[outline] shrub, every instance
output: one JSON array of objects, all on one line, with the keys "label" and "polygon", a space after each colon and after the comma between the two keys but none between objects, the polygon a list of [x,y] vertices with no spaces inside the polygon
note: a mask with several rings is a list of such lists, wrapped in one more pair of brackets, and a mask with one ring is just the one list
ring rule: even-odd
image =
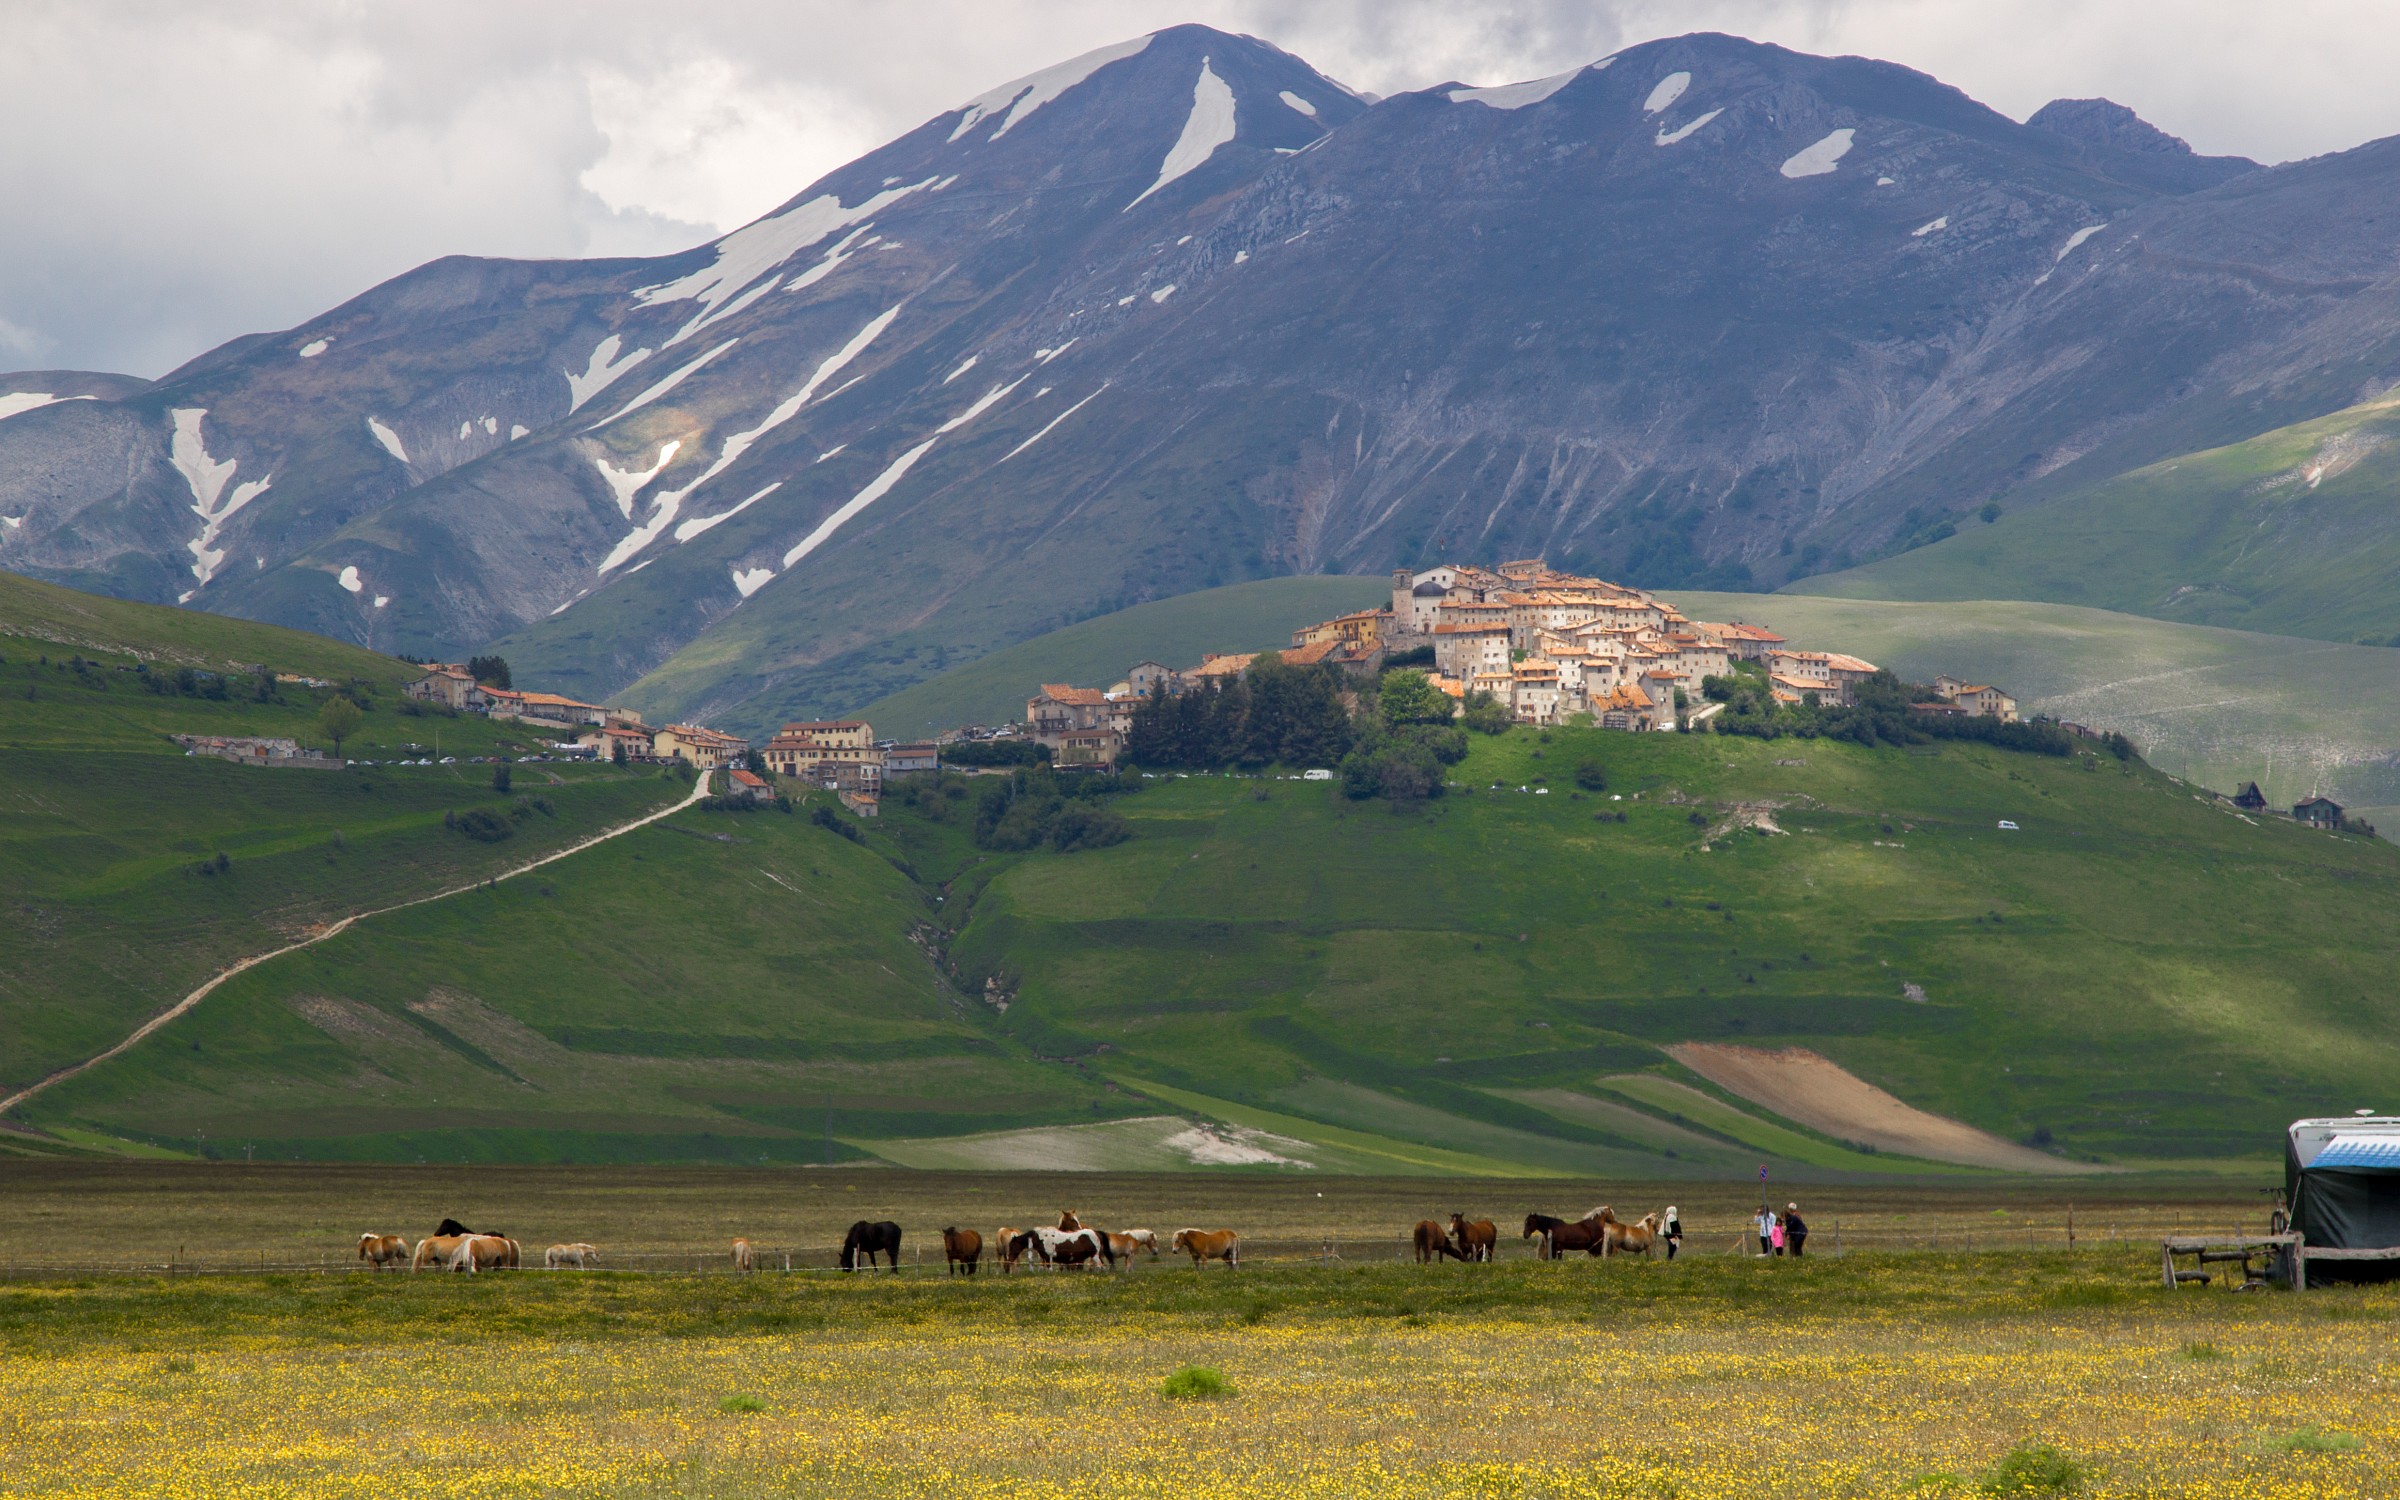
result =
[{"label": "shrub", "polygon": [[1217,1370],[1209,1367],[1186,1365],[1168,1376],[1162,1384],[1161,1393],[1166,1399],[1183,1400],[1198,1400],[1215,1399],[1235,1394],[1234,1389]]},{"label": "shrub", "polygon": [[506,795],[512,790],[512,770],[506,763],[494,767],[492,778],[492,786],[495,792]]},{"label": "shrub", "polygon": [[1607,774],[1603,765],[1596,759],[1587,758],[1579,763],[1574,773],[1574,780],[1577,787],[1585,791],[1594,792],[1604,791],[1608,784]]},{"label": "shrub", "polygon": [[1032,740],[961,741],[942,746],[939,757],[943,763],[962,766],[991,767],[1025,766],[1046,763],[1051,758],[1049,748]]},{"label": "shrub", "polygon": [[861,835],[855,826],[847,819],[834,812],[830,804],[818,803],[811,812],[811,820],[816,826],[826,829],[854,842],[861,842]]},{"label": "shrub", "polygon": [[2017,1445],[1984,1475],[1978,1487],[1985,1495],[2009,1497],[2034,1497],[2072,1495],[2082,1492],[2085,1477],[2083,1468],[2052,1445],[2027,1443]]},{"label": "shrub", "polygon": [[490,809],[476,808],[461,814],[445,813],[445,826],[475,841],[490,843],[496,843],[511,837],[514,831],[511,819]]}]

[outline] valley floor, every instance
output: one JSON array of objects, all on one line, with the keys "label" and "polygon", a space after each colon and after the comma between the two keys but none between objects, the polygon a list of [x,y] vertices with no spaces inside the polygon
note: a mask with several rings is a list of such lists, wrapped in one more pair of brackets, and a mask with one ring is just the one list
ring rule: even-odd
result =
[{"label": "valley floor", "polygon": [[[2400,1474],[2394,1287],[2257,1295],[2157,1286],[2154,1249],[2133,1237],[2065,1244],[2048,1188],[1873,1190],[1812,1202],[1822,1249],[1838,1214],[1848,1253],[1766,1262],[1727,1253],[1743,1205],[1722,1186],[1686,1194],[1693,1249],[1677,1262],[1535,1262],[1510,1238],[1495,1266],[1263,1258],[1232,1273],[1164,1261],[1119,1275],[792,1274],[232,1275],[0,1281],[0,1496],[448,1495],[517,1496],[985,1495],[1061,1488],[1109,1494],[1732,1496],[1980,1493],[2209,1496],[2387,1494]],[[337,1204],[345,1228],[425,1202],[505,1204],[527,1230],[561,1212],[616,1216],[623,1240],[690,1241],[743,1221],[800,1236],[852,1213],[893,1212],[918,1227],[1001,1210],[1022,1220],[1068,1193],[1087,1209],[1243,1223],[1261,1233],[1396,1231],[1392,1217],[1457,1207],[1498,1214],[1599,1184],[944,1176],[882,1173],[567,1173],[128,1167],[75,1178],[12,1166],[0,1178],[16,1258],[30,1218],[87,1252],[136,1230],[136,1198],[219,1253],[244,1213],[302,1213],[304,1225],[249,1241],[283,1255],[324,1250]],[[2137,1224],[2237,1225],[2257,1216],[2248,1194],[2122,1189],[2106,1210]],[[1871,1248],[1907,1229],[2016,1221],[2038,1231],[2011,1249]],[[1169,1400],[1161,1382],[1186,1364],[1219,1371],[1230,1394]]]}]

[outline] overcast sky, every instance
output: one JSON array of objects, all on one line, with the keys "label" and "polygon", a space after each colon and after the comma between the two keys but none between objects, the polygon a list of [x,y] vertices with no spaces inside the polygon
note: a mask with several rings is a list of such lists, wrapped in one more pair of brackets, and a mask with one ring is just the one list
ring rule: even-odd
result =
[{"label": "overcast sky", "polygon": [[1819,53],[1871,54],[1928,71],[2018,119],[2053,97],[2109,96],[2206,152],[2292,160],[2400,132],[2400,27],[2387,0],[1039,0],[265,0],[0,0],[0,368],[97,368],[154,376],[234,335],[286,326],[443,253],[542,257],[663,252],[701,241],[773,207],[825,171],[998,83],[1104,42],[1188,20],[1265,37],[1354,87],[1386,94],[1456,79],[1484,85],[1546,75],[1657,36],[1716,29]]}]

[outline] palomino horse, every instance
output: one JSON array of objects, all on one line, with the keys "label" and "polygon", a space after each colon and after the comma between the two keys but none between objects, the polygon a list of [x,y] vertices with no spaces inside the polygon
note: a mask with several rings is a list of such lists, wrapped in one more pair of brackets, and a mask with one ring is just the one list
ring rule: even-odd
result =
[{"label": "palomino horse", "polygon": [[1153,1261],[1160,1258],[1155,1233],[1147,1228],[1139,1228],[1121,1232],[1103,1231],[1115,1258],[1129,1264],[1138,1252],[1146,1250]]},{"label": "palomino horse", "polygon": [[1612,1222],[1605,1226],[1607,1237],[1603,1255],[1634,1254],[1648,1257],[1658,1240],[1662,1218],[1659,1213],[1653,1212],[1631,1224]]},{"label": "palomino horse", "polygon": [[902,1239],[902,1228],[893,1221],[870,1222],[862,1220],[853,1224],[847,1233],[840,1257],[840,1268],[845,1271],[855,1271],[860,1255],[864,1254],[871,1269],[876,1263],[876,1255],[888,1255],[889,1267],[895,1274],[898,1270],[898,1254]]},{"label": "palomino horse", "polygon": [[358,1243],[358,1258],[379,1270],[389,1266],[397,1266],[408,1261],[412,1251],[406,1240],[399,1235],[366,1233],[360,1236]]},{"label": "palomino horse", "polygon": [[737,1273],[748,1273],[754,1270],[754,1257],[752,1243],[745,1238],[737,1238],[732,1242],[731,1253],[734,1268]]},{"label": "palomino horse", "polygon": [[1445,1258],[1465,1259],[1453,1245],[1446,1229],[1434,1220],[1422,1220],[1416,1225],[1413,1234],[1416,1261],[1422,1264]]},{"label": "palomino horse", "polygon": [[1468,1222],[1459,1213],[1453,1213],[1451,1221],[1451,1232],[1457,1243],[1461,1259],[1490,1262],[1494,1257],[1497,1240],[1496,1224],[1486,1218]]},{"label": "palomino horse", "polygon": [[1008,1226],[1002,1226],[996,1230],[993,1237],[995,1252],[1004,1275],[1011,1273],[1031,1242],[1025,1238],[1025,1232]]},{"label": "palomino horse", "polygon": [[449,1257],[448,1268],[455,1272],[475,1273],[489,1269],[516,1268],[520,1262],[520,1247],[516,1241],[499,1235],[472,1235],[461,1238]]},{"label": "palomino horse", "polygon": [[983,1246],[982,1236],[976,1230],[945,1227],[941,1232],[947,1266],[952,1274],[959,1274],[963,1266],[963,1274],[972,1275],[976,1272]]},{"label": "palomino horse", "polygon": [[1177,1231],[1172,1240],[1172,1247],[1190,1255],[1197,1270],[1210,1260],[1222,1260],[1229,1270],[1238,1267],[1239,1235],[1230,1229],[1208,1230],[1186,1228]]},{"label": "palomino horse", "polygon": [[553,1270],[568,1267],[583,1269],[589,1264],[597,1261],[597,1252],[594,1246],[586,1242],[550,1245],[545,1252],[545,1268]]},{"label": "palomino horse", "polygon": [[433,1268],[446,1268],[459,1247],[469,1236],[459,1234],[441,1235],[437,1234],[420,1240],[414,1252],[411,1264],[412,1272]]}]

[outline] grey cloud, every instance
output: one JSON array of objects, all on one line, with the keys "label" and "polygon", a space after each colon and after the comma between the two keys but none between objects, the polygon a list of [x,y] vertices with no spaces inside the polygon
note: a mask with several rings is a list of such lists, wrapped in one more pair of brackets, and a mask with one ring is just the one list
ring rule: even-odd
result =
[{"label": "grey cloud", "polygon": [[1268,38],[1355,87],[1385,94],[1455,78],[1485,84],[1554,73],[1642,40],[1694,30],[1723,30],[1812,51],[1877,55],[1927,71],[2020,118],[2051,97],[2107,94],[2205,150],[2281,159],[2343,148],[2400,128],[2400,99],[2389,87],[2400,45],[2380,0],[2187,0],[2174,4],[2094,0],[1235,0],[809,0],[727,0],[671,7],[621,0],[162,7],[133,0],[5,0],[10,43],[0,53],[0,363],[112,368],[154,375],[240,332],[285,327],[420,262],[448,253],[538,257],[654,253],[694,243],[773,206],[831,167],[1003,80],[1119,37],[1191,19]]}]

